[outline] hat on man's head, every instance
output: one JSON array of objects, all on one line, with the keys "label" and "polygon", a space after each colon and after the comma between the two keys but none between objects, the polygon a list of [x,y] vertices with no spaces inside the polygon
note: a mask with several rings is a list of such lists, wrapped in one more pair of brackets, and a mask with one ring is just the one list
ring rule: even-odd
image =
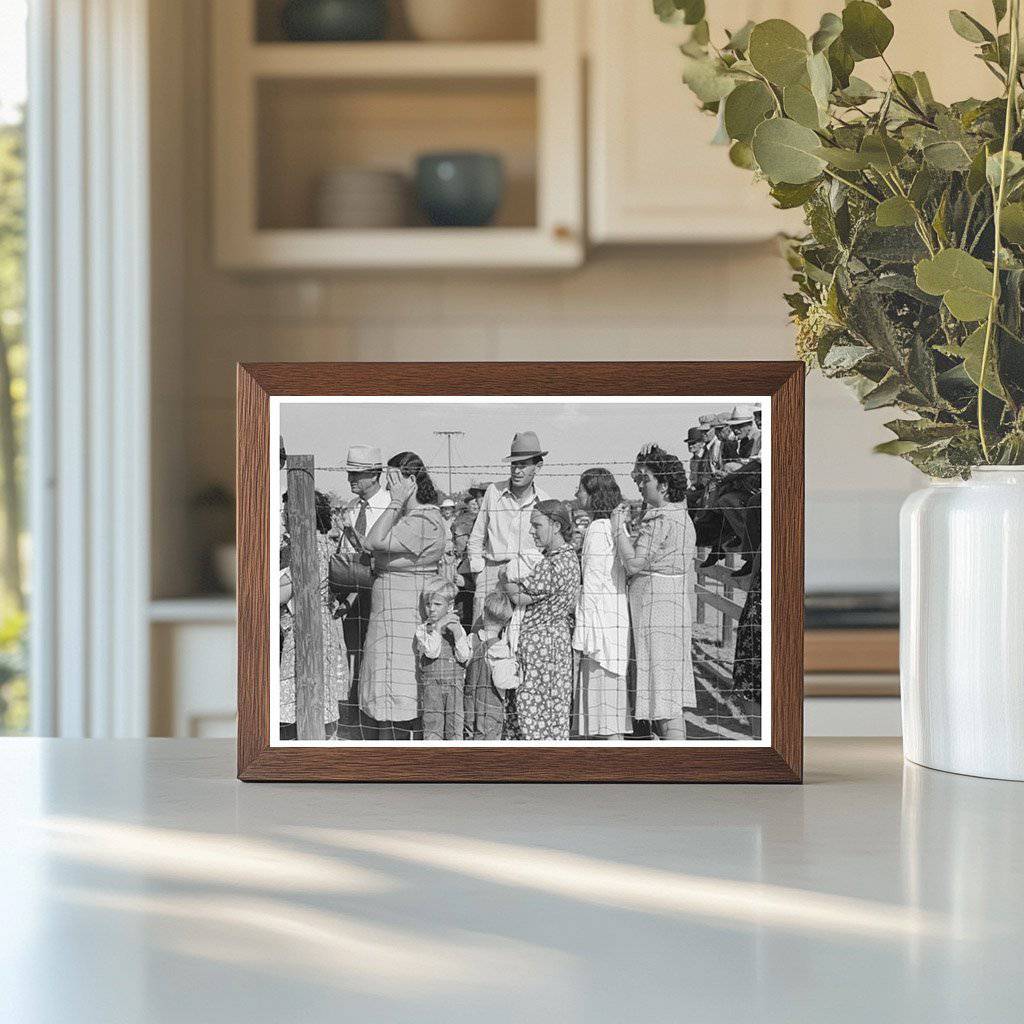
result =
[{"label": "hat on man's head", "polygon": [[456,503],[452,497],[446,497],[441,501],[440,506],[442,508],[456,508]]},{"label": "hat on man's head", "polygon": [[753,422],[753,408],[747,404],[734,407],[730,415],[725,421],[731,425],[736,425]]},{"label": "hat on man's head", "polygon": [[345,469],[349,472],[365,472],[382,470],[383,464],[380,447],[358,444],[348,447]]},{"label": "hat on man's head", "polygon": [[536,433],[532,431],[525,431],[515,435],[512,441],[510,455],[503,457],[503,461],[517,462],[547,455],[548,451],[542,451]]},{"label": "hat on man's head", "polygon": [[691,427],[688,431],[686,442],[687,444],[702,443],[706,440],[706,432],[707,428],[695,427]]},{"label": "hat on man's head", "polygon": [[468,489],[469,494],[479,493],[482,494],[486,493],[489,486],[489,482],[479,479],[473,479],[470,483]]}]

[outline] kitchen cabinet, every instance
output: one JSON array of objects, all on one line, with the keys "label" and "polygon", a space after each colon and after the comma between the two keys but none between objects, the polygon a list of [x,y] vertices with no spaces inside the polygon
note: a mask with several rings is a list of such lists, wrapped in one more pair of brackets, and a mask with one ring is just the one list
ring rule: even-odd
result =
[{"label": "kitchen cabinet", "polygon": [[[716,131],[715,120],[700,111],[690,91],[682,84],[678,45],[688,37],[689,27],[660,23],[647,0],[590,0],[588,11],[588,207],[590,240],[595,243],[698,243],[758,240],[802,228],[801,211],[776,211],[769,201],[766,184],[753,182],[751,174],[730,164],[726,148],[709,144]],[[922,69],[929,74],[937,99],[992,96],[999,85],[973,56],[971,45],[955,36],[944,9],[905,0],[886,10],[897,30],[888,57],[895,68]],[[714,33],[773,17],[788,19],[810,35],[825,10],[841,10],[842,4],[805,0],[736,0],[729,4],[709,4]],[[993,19],[989,0],[972,0],[960,6],[988,24]],[[878,61],[857,66],[859,76],[877,79],[886,70]]]},{"label": "kitchen cabinet", "polygon": [[[282,269],[374,267],[560,267],[577,265],[583,259],[582,92],[579,0],[519,0],[533,9],[533,38],[477,42],[419,41],[398,29],[395,36],[372,42],[295,42],[283,38],[274,0],[219,0],[211,7],[214,254],[218,267],[233,269]],[[484,228],[432,227],[411,201],[401,226],[324,227],[315,212],[315,195],[328,175],[341,170],[401,172],[409,185],[418,154],[467,150],[497,153],[502,159],[507,184],[495,221]]]}]

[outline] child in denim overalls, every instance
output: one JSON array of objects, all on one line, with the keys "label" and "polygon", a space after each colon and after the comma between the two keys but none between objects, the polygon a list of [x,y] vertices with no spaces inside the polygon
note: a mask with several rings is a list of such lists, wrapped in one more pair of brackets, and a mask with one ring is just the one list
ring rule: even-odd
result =
[{"label": "child in denim overalls", "polygon": [[505,698],[507,691],[518,684],[515,662],[508,644],[506,633],[513,611],[509,597],[502,591],[493,591],[485,598],[480,627],[472,634],[472,653],[466,668],[465,691],[465,728],[467,740],[501,740],[505,718]]},{"label": "child in denim overalls", "polygon": [[423,590],[425,620],[416,628],[415,637],[420,707],[424,740],[462,740],[464,731],[464,667],[471,653],[469,640],[453,608],[458,589],[451,581],[438,577],[428,581]]}]

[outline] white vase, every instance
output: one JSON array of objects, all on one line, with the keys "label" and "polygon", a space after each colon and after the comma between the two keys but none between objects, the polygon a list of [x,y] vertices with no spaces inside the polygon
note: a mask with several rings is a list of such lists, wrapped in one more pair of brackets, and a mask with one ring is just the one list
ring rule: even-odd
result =
[{"label": "white vase", "polygon": [[924,766],[964,774],[1024,781],[1024,467],[977,467],[969,481],[937,481],[909,496],[901,511],[901,589],[900,666],[904,753],[908,759]]}]

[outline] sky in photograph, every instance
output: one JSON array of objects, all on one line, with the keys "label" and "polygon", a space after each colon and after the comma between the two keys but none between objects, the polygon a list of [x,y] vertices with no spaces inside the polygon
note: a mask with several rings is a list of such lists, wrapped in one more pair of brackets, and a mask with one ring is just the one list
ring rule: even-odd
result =
[{"label": "sky in photograph", "polygon": [[424,458],[440,490],[448,491],[447,441],[434,430],[462,430],[464,435],[452,439],[452,491],[464,490],[472,479],[499,480],[508,469],[504,461],[516,431],[534,430],[547,454],[537,482],[554,497],[568,499],[575,495],[580,473],[590,466],[604,466],[614,473],[626,498],[638,496],[629,475],[636,453],[643,444],[653,441],[685,460],[689,457],[684,443],[687,430],[704,413],[730,412],[735,401],[717,399],[713,404],[688,402],[658,403],[453,403],[423,402],[394,404],[282,402],[280,424],[288,454],[312,454],[317,468],[317,488],[347,498],[351,494],[344,472],[323,471],[322,467],[343,465],[348,444],[363,443],[380,446],[384,461],[399,451],[412,450]]}]

